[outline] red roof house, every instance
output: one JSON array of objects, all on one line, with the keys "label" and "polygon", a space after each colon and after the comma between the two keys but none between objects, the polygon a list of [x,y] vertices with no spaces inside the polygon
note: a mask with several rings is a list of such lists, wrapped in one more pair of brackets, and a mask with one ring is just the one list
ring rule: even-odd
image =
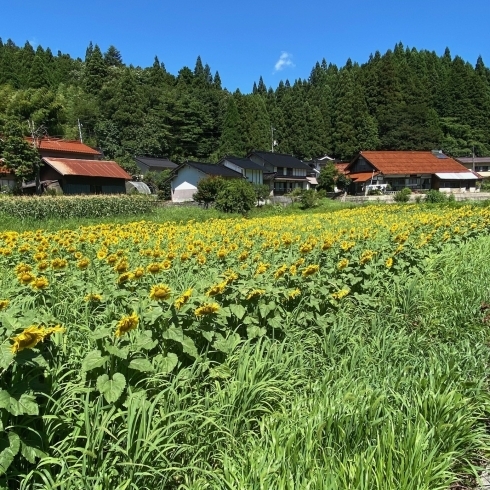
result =
[{"label": "red roof house", "polygon": [[114,161],[100,161],[76,159],[56,158],[43,158],[44,165],[41,167],[40,176],[42,182],[51,182],[58,181],[61,188],[64,194],[119,194],[127,192],[125,186],[127,180],[131,180],[131,176],[125,171]]},{"label": "red roof house", "polygon": [[476,187],[476,181],[481,178],[478,174],[470,171],[462,165],[439,151],[362,151],[347,166],[344,171],[352,179],[355,192],[360,192],[365,183],[382,184],[389,184],[393,190],[399,190],[406,187],[416,190],[438,189],[443,191],[464,190],[474,191]]}]

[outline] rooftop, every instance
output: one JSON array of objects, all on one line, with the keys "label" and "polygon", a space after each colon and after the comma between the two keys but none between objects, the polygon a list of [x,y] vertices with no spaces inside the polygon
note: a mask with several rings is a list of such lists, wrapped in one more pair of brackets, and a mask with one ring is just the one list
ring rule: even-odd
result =
[{"label": "rooftop", "polygon": [[385,175],[410,174],[433,174],[441,172],[468,172],[467,168],[454,160],[441,153],[435,154],[430,151],[362,151],[349,165],[350,167],[359,157],[363,157],[377,170]]},{"label": "rooftop", "polygon": [[118,178],[120,179],[131,180],[131,176],[125,171],[114,161],[90,160],[75,159],[55,158],[43,158],[44,162],[62,175],[97,177]]},{"label": "rooftop", "polygon": [[230,177],[242,178],[242,174],[226,167],[220,165],[207,163],[197,162],[186,162],[182,165],[188,165],[208,175],[213,175],[217,176]]},{"label": "rooftop", "polygon": [[311,168],[300,160],[295,157],[291,155],[261,151],[255,151],[255,150],[246,155],[249,157],[252,155],[256,155],[275,167],[292,168],[303,169],[311,171]]},{"label": "rooftop", "polygon": [[[100,156],[102,154],[100,152],[81,142],[77,140],[66,140],[48,137],[38,140],[38,147],[40,150],[65,152],[72,153],[77,153],[89,155],[96,155]],[[26,136],[26,140],[32,143],[32,138]]]},{"label": "rooftop", "polygon": [[150,168],[173,169],[178,167],[178,165],[167,158],[159,158],[143,156],[135,156],[136,163],[140,162],[144,165]]},{"label": "rooftop", "polygon": [[456,160],[462,164],[472,164],[474,159],[475,166],[476,165],[483,165],[481,164],[489,165],[490,163],[490,156],[486,156],[488,157],[473,157],[466,157],[456,158]]},{"label": "rooftop", "polygon": [[254,162],[248,158],[243,158],[231,156],[225,156],[221,161],[220,163],[226,161],[228,161],[242,168],[246,169],[259,170],[263,171],[264,167]]}]

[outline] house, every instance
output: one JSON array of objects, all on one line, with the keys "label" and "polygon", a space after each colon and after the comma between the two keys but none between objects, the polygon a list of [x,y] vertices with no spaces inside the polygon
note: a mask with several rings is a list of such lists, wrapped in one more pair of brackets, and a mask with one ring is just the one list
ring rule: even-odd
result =
[{"label": "house", "polygon": [[193,196],[197,191],[197,186],[200,180],[209,176],[219,176],[226,179],[238,178],[239,179],[243,178],[243,174],[225,166],[207,163],[195,162],[186,162],[174,169],[170,178],[171,186],[171,194],[173,202],[184,202],[193,200]]},{"label": "house", "polygon": [[459,163],[438,151],[364,151],[357,154],[344,170],[347,175],[353,180],[349,192],[354,193],[363,193],[365,185],[372,184],[389,184],[392,190],[400,190],[407,187],[413,190],[425,190],[434,189],[446,192],[476,192],[476,180],[482,179],[479,175],[472,172]]},{"label": "house", "polygon": [[258,151],[253,150],[246,157],[264,168],[263,177],[264,183],[269,183],[271,189],[275,195],[282,195],[291,192],[294,188],[308,189],[316,184],[316,179],[311,168],[300,160],[290,155],[272,152]]},{"label": "house", "polygon": [[[57,138],[47,137],[46,138],[38,139],[36,144],[41,158],[59,158],[74,159],[97,160],[102,160],[102,153],[77,140],[66,140]],[[32,138],[26,137],[27,141],[33,144]]]},{"label": "house", "polygon": [[140,169],[143,175],[150,171],[155,172],[160,172],[166,170],[172,170],[177,169],[178,165],[166,158],[158,158],[142,156],[135,156],[134,158],[136,164]]},{"label": "house", "polygon": [[242,176],[250,182],[254,184],[263,184],[263,179],[264,167],[254,162],[248,158],[242,158],[231,156],[225,156],[217,165],[222,165],[242,174]]},{"label": "house", "polygon": [[[44,164],[40,170],[40,179],[44,186],[52,186],[57,182],[64,194],[126,194],[125,182],[131,180],[131,176],[126,172],[114,161],[100,161],[77,159],[55,158],[42,158]],[[35,183],[28,183],[23,188],[35,187]]]},{"label": "house", "polygon": [[456,161],[463,165],[468,169],[476,172],[484,178],[490,178],[490,157],[463,157],[461,158],[456,158]]}]

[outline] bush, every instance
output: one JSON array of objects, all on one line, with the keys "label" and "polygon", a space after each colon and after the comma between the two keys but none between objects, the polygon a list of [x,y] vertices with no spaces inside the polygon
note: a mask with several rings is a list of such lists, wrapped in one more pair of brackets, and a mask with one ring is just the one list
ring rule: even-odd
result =
[{"label": "bush", "polygon": [[394,197],[395,202],[400,202],[398,203],[404,202],[408,202],[410,198],[411,193],[411,189],[407,188],[405,188],[395,194]]},{"label": "bush", "polygon": [[198,202],[199,204],[203,204],[205,208],[206,208],[217,199],[218,194],[222,190],[225,185],[226,181],[222,177],[218,176],[209,176],[201,179],[197,185],[197,192],[193,196],[194,201]]},{"label": "bush", "polygon": [[256,194],[253,186],[247,180],[237,179],[226,181],[216,197],[215,206],[217,210],[229,213],[238,213],[245,214],[253,208],[256,202]]},{"label": "bush", "polygon": [[427,194],[425,200],[425,202],[430,203],[442,203],[447,202],[448,198],[445,194],[437,190],[430,190]]},{"label": "bush", "polygon": [[300,203],[300,207],[303,209],[309,209],[314,207],[319,204],[318,203],[318,196],[316,190],[312,189],[308,189],[310,190],[303,190],[300,195],[299,199]]}]

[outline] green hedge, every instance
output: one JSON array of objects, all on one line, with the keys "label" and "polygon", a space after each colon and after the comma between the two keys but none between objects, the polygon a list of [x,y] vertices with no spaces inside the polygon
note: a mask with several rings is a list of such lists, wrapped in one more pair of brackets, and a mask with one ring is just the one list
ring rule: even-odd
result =
[{"label": "green hedge", "polygon": [[0,214],[21,219],[37,219],[88,218],[109,217],[119,215],[139,215],[153,212],[155,205],[154,199],[146,196],[120,195],[118,196],[63,196],[53,197],[49,196],[5,197],[0,198]]}]

